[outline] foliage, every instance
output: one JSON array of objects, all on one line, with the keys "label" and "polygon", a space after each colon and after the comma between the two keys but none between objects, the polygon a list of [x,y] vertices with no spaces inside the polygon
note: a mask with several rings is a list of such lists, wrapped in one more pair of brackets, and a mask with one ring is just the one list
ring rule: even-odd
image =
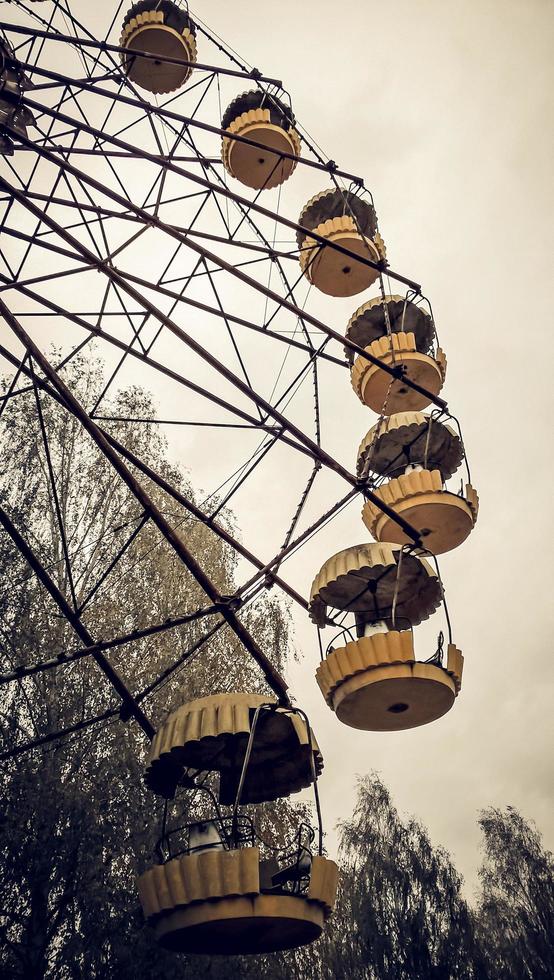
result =
[{"label": "foliage", "polygon": [[397,980],[432,980],[442,978],[472,978],[480,975],[473,936],[472,914],[461,894],[461,880],[445,850],[432,846],[424,827],[413,818],[403,821],[394,807],[388,790],[375,774],[359,781],[357,802],[352,818],[341,826],[342,884],[338,915],[328,937],[329,977],[345,978],[355,976],[366,980],[393,977]]},{"label": "foliage", "polygon": [[[17,758],[0,776],[5,804],[0,830],[2,904],[0,970],[12,978],[134,978],[139,962],[144,976],[162,979],[202,975],[204,966],[162,955],[143,926],[133,879],[151,861],[152,847],[159,833],[161,806],[141,785],[146,741],[133,722],[123,726],[118,718]],[[72,415],[42,394],[40,402],[70,561],[66,563],[34,391],[30,391],[9,402],[3,416],[0,449],[0,491],[3,502],[64,594],[83,607],[82,619],[94,637],[106,639],[193,611],[210,602],[151,523],[144,525],[109,575],[110,562],[143,518],[140,507]],[[0,730],[10,746],[74,724],[119,704],[105,678],[89,658],[37,674],[1,689]],[[3,670],[43,660],[81,645],[4,533],[0,535],[0,644]],[[257,667],[229,630],[223,627],[182,670],[176,671],[142,703],[155,724],[178,703],[203,694],[241,689],[270,693]],[[213,616],[110,651],[110,659],[135,693],[147,687],[214,623]],[[232,548],[142,476],[141,480],[223,594],[234,592],[235,558]],[[194,494],[183,471],[167,461],[165,444],[154,426],[103,423],[115,437],[191,498]],[[272,600],[250,605],[242,617],[277,666],[282,667],[287,654],[288,613]],[[101,363],[83,355],[75,357],[63,370],[66,382],[90,410],[103,388]],[[153,417],[156,409],[147,393],[137,388],[119,394],[103,412],[114,417]],[[276,807],[266,832],[286,835],[293,816],[290,803]],[[230,527],[230,514],[218,517]]]},{"label": "foliage", "polygon": [[544,850],[540,835],[533,824],[527,822],[517,810],[510,806],[503,810],[491,808],[481,813],[480,824],[484,838],[485,859],[481,872],[482,893],[479,911],[479,928],[491,975],[507,980],[547,980],[554,976],[554,862],[552,854]]}]

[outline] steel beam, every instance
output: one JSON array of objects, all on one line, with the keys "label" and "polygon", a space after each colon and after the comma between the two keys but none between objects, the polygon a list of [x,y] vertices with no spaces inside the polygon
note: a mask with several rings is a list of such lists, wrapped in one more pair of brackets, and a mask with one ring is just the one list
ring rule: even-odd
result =
[{"label": "steel beam", "polygon": [[[86,647],[96,647],[94,638],[68,602],[35,554],[13,523],[4,509],[0,505],[0,523],[12,539],[17,548],[31,567],[62,613]],[[134,718],[150,740],[155,736],[155,728],[140,707],[115,668],[110,663],[101,651],[95,649],[91,655],[116,691],[129,715]]]},{"label": "steel beam", "polygon": [[[310,451],[313,457],[337,473],[353,487],[361,489],[359,480],[325,451],[315,442],[260,395],[255,392],[212,354],[189,335],[154,305],[128,284],[124,276],[113,267],[99,259],[46,213],[42,213],[31,202],[26,200],[25,194],[1,177],[0,184],[10,191],[18,201],[50,227],[58,231],[59,235],[90,260],[92,264],[102,271],[137,303],[142,306],[221,375],[275,420]],[[422,546],[418,531],[369,490],[364,488],[365,495],[394,521],[411,539],[418,546]],[[198,246],[192,244],[193,250],[204,251]],[[399,376],[394,369],[388,369],[395,376]],[[90,178],[92,184],[98,183]],[[381,367],[382,362],[376,361]],[[106,189],[102,193],[108,193]]]},{"label": "steel beam", "polygon": [[[71,127],[88,133],[97,139],[111,144],[127,151],[131,154],[146,160],[189,180],[217,194],[237,202],[249,210],[260,214],[296,232],[301,229],[314,241],[360,263],[387,275],[390,278],[400,282],[412,289],[417,294],[421,294],[421,286],[412,280],[388,268],[385,262],[376,262],[351,250],[337,242],[330,242],[316,232],[269,210],[261,205],[230,190],[223,184],[216,184],[206,178],[177,166],[169,160],[135,146],[95,128],[81,121],[26,97],[23,103],[36,112],[41,112],[62,122]],[[87,85],[85,89],[91,93],[114,99],[114,94],[92,85]],[[38,151],[45,148],[13,131],[13,136],[25,146],[34,146]],[[136,103],[139,108],[140,103],[119,94],[116,98],[125,103]],[[49,76],[55,74],[42,69],[36,69]]]},{"label": "steel beam", "polygon": [[[443,411],[447,409],[446,402],[406,376],[403,366],[392,367],[372,355],[295,304],[251,277],[216,254],[209,251],[160,219],[99,182],[43,146],[35,144],[30,140],[13,132],[24,144],[34,148],[38,154],[116,202],[126,210],[140,216],[145,223],[161,230],[206,259],[210,261],[296,316],[302,321],[311,324],[328,336],[381,369],[391,377],[401,381],[407,386],[423,395]],[[248,201],[216,185],[167,164],[169,168],[194,181],[199,181],[217,193],[222,193],[239,203],[248,205]],[[311,237],[323,244],[375,268],[380,268],[378,264],[369,261],[334,242],[328,243],[323,237],[305,229]],[[125,145],[121,141],[103,135],[99,130],[73,119],[75,125],[96,137]],[[256,205],[254,209],[295,229],[302,227]],[[387,276],[399,278],[417,291],[419,286],[387,269]],[[157,163],[158,159],[141,150],[140,157]],[[78,248],[80,242],[65,233],[65,238]],[[12,192],[18,190],[2,179],[5,189]],[[42,219],[49,224],[45,214]],[[52,116],[58,115],[52,110]]]},{"label": "steel beam", "polygon": [[[97,424],[93,421],[38,347],[0,298],[0,312],[20,342],[32,357],[61,397],[66,407],[79,421],[148,515],[166,540],[214,604],[221,602],[222,597],[207,574],[190,552],[181,537],[166,519],[148,493],[130,472]],[[246,628],[240,621],[233,610],[227,606],[221,612],[241,642],[261,668],[268,683],[283,703],[288,704],[287,685]],[[90,638],[86,645],[93,645],[94,641]]]},{"label": "steel beam", "polygon": [[47,660],[28,665],[22,665],[0,674],[0,685],[5,685],[59,666],[64,666],[103,651],[109,650],[177,628],[205,617],[221,613],[223,603],[200,609],[193,613],[167,620],[163,623],[136,630],[130,633],[75,650],[63,651]]}]

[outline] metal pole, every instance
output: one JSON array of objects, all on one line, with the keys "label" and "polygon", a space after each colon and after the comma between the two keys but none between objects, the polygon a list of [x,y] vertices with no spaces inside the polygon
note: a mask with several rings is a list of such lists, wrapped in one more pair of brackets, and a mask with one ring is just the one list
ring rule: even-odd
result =
[{"label": "metal pole", "polygon": [[119,715],[119,709],[111,709],[101,714],[77,723],[70,727],[49,733],[41,737],[0,753],[0,761],[4,761],[22,754],[33,749],[78,732],[86,728],[99,723],[103,721]]},{"label": "metal pole", "polygon": [[21,666],[0,675],[0,686],[59,666],[63,666],[99,652],[116,648],[120,646],[176,628],[204,617],[221,613],[221,606],[214,605],[172,620],[168,620],[163,623],[137,630],[125,635],[110,640],[98,642],[80,649],[66,652],[62,651],[56,656],[48,660],[29,665]]},{"label": "metal pole", "polygon": [[[135,58],[139,56],[136,50],[115,45],[102,41],[98,41],[37,29],[5,22],[0,22],[0,29],[53,41],[65,42],[78,47],[89,47],[107,52],[126,54]],[[201,70],[211,73],[228,75],[241,78],[248,77],[267,85],[275,86],[282,89],[282,81],[264,76],[254,69],[249,73],[201,63],[154,54],[140,52],[140,58]]]}]

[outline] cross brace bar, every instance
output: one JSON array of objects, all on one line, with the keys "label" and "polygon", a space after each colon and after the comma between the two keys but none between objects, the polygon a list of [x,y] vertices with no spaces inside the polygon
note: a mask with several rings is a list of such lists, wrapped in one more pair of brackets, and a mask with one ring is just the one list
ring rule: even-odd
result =
[{"label": "cross brace bar", "polygon": [[[47,359],[3,301],[0,298],[0,312],[22,345],[33,358],[61,397],[66,407],[79,421],[149,516],[160,532],[214,604],[221,602],[221,596],[208,575],[189,551],[184,541],[163,515],[148,493],[136,479],[120,458],[99,427],[90,417]],[[232,609],[225,606],[222,614],[241,642],[261,668],[269,685],[284,704],[290,704],[287,694],[287,685]],[[94,641],[91,637],[86,641],[88,646],[93,645]]]},{"label": "cross brace bar", "polygon": [[[41,112],[62,122],[69,126],[86,132],[103,142],[107,142],[185,178],[222,196],[235,201],[251,211],[258,213],[294,231],[301,230],[314,241],[380,272],[386,272],[387,276],[406,285],[417,294],[421,294],[421,285],[406,277],[388,268],[385,262],[377,262],[346,247],[337,242],[328,240],[314,231],[271,211],[257,203],[230,190],[223,183],[216,184],[206,178],[177,166],[169,160],[135,146],[95,128],[82,121],[26,97],[23,103],[37,112]],[[113,93],[88,84],[85,88],[92,93],[113,99]],[[34,146],[38,150],[44,148],[13,131],[13,136],[25,146]],[[141,103],[121,95],[119,100],[141,107]],[[9,101],[15,101],[7,92],[5,98]],[[40,69],[47,75],[57,74]],[[183,117],[187,123],[193,121]]]},{"label": "cross brace bar", "polygon": [[[94,638],[68,602],[35,554],[13,523],[4,509],[0,505],[0,523],[9,535],[20,552],[31,567],[58,607],[86,647],[96,647]],[[134,718],[150,740],[155,736],[155,729],[136,701],[117,671],[99,649],[90,653],[120,697],[128,714]]]},{"label": "cross brace bar", "polygon": [[[127,54],[133,58],[137,58],[137,51],[130,48],[123,47],[106,42],[46,31],[27,26],[21,26],[6,22],[0,22],[0,29],[51,41],[63,42],[79,47],[88,47],[106,52]],[[222,74],[241,78],[248,77],[263,84],[275,86],[282,89],[282,81],[261,75],[255,68],[250,73],[181,59],[144,52],[140,52],[140,57],[149,60],[191,68],[217,74]]]},{"label": "cross brace bar", "polygon": [[173,619],[169,619],[164,622],[117,637],[75,650],[63,651],[48,660],[29,665],[22,665],[4,673],[0,674],[0,686],[59,666],[63,666],[105,650],[110,650],[187,624],[204,617],[221,613],[223,603],[198,610],[194,613],[189,614]]},{"label": "cross brace bar", "polygon": [[[360,488],[359,480],[318,445],[259,394],[255,392],[220,361],[128,283],[123,275],[109,264],[99,259],[46,213],[41,211],[25,197],[24,193],[1,177],[0,185],[6,188],[17,200],[40,220],[52,228],[95,266],[102,271],[137,303],[142,306],[221,375],[274,419],[301,443],[309,449],[313,456],[326,466],[336,472],[352,486]],[[365,489],[366,496],[403,529],[417,546],[421,547],[420,535],[417,530],[369,490]],[[195,243],[188,243],[193,250],[211,256]],[[93,178],[83,175],[87,181],[106,194]],[[388,367],[382,361],[369,357],[384,368]],[[250,278],[229,266],[241,278]],[[388,368],[388,373],[398,377],[396,370]],[[119,197],[115,192],[109,192],[110,196]],[[221,265],[224,260],[217,260]]]},{"label": "cross brace bar", "polygon": [[[443,411],[447,409],[446,402],[408,377],[403,366],[392,367],[351,341],[287,299],[251,277],[216,254],[211,252],[198,243],[191,241],[189,237],[119,194],[101,184],[85,172],[80,170],[48,149],[12,131],[13,136],[18,138],[23,144],[34,148],[38,154],[116,202],[126,210],[140,216],[144,222],[166,233],[209,261],[213,263],[295,315],[303,322],[308,323],[381,369],[390,376],[423,395]],[[223,186],[219,186],[173,166],[167,161],[165,167],[232,199],[296,230],[302,227],[229,191]],[[381,266],[334,242],[330,242],[308,229],[304,229],[315,241],[379,270]],[[71,120],[75,125],[99,139],[103,138],[123,146],[130,146],[77,120]],[[387,269],[387,275],[405,282],[419,293],[421,287],[405,278]],[[159,158],[141,150],[140,157],[159,164]],[[66,240],[72,242],[78,250],[79,242],[66,234]],[[14,190],[9,183],[2,181],[7,190]],[[49,110],[45,110],[52,116],[61,115]]]}]

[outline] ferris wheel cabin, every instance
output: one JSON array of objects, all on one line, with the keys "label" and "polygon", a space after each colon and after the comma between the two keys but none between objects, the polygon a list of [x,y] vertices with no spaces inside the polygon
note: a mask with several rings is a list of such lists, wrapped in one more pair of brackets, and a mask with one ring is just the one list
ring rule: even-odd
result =
[{"label": "ferris wheel cabin", "polygon": [[[267,804],[312,784],[320,820],[316,783],[323,761],[305,715],[297,709],[285,709],[259,695],[236,693],[198,698],[169,715],[152,744],[145,777],[149,789],[179,804],[181,793],[207,795],[208,807],[197,821],[168,828],[166,820],[156,849],[158,861],[139,878],[138,887],[143,911],[161,946],[171,950],[190,953],[244,954],[269,952],[302,946],[318,938],[333,907],[337,880],[337,865],[322,855],[322,829],[320,821],[317,845],[315,832],[305,821],[298,824],[286,840],[271,839],[271,826],[262,834],[256,822],[264,817],[257,812],[256,820],[242,808],[248,803]],[[217,796],[207,778],[216,776]],[[183,809],[189,814],[192,808],[190,798]]]},{"label": "ferris wheel cabin", "polygon": [[295,121],[291,109],[276,97],[261,90],[253,90],[238,96],[228,107],[223,116],[221,127],[230,135],[225,135],[222,142],[222,160],[227,172],[246,186],[256,190],[273,188],[285,182],[294,171],[301,151],[301,139],[294,126]]},{"label": "ferris wheel cabin", "polygon": [[[356,294],[369,287],[379,277],[379,268],[374,267],[383,261],[386,253],[384,244],[378,232],[375,210],[370,201],[353,192],[332,188],[320,192],[310,199],[303,209],[298,220],[297,242],[299,250],[301,270],[309,281],[325,294],[337,297],[344,297]],[[310,231],[329,242],[347,249],[356,255],[346,254],[311,237]],[[363,260],[368,260],[375,265],[369,265]]]},{"label": "ferris wheel cabin", "polygon": [[192,73],[192,64],[178,64],[179,61],[193,63],[197,61],[196,28],[192,19],[185,10],[169,0],[160,0],[156,3],[151,0],[142,0],[128,10],[123,23],[120,44],[130,52],[120,54],[123,68],[129,80],[153,94],[164,94],[172,92],[182,87]]}]

